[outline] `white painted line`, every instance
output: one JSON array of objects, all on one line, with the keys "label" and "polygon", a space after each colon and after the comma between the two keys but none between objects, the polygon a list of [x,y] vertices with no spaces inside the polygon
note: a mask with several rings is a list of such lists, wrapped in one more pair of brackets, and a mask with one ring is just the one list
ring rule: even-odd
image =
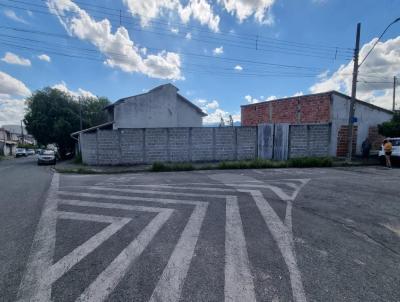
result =
[{"label": "white painted line", "polygon": [[59,174],[55,173],[53,176],[48,193],[36,231],[33,241],[25,272],[20,285],[17,296],[17,301],[36,302],[36,301],[45,302],[51,301],[51,284],[44,282],[42,277],[46,274],[49,268],[52,264],[52,260],[54,251],[56,234],[56,224],[57,216],[56,212],[57,208],[57,192],[59,185]]},{"label": "white painted line", "polygon": [[[107,184],[103,184],[104,186],[121,187],[135,187],[133,188],[140,187],[158,188],[175,189],[183,190],[200,191],[205,191],[226,192],[230,192],[232,193],[236,190],[231,188],[227,189],[210,187],[198,187],[190,186],[192,187],[184,186],[163,185],[144,185],[146,184],[138,185],[123,185]],[[199,195],[204,196],[203,194],[199,194]]]},{"label": "white painted line", "polygon": [[[294,201],[296,198],[301,189],[311,180],[309,179],[298,179],[296,180],[300,182],[299,186],[293,183],[286,183],[282,180],[282,184],[286,184],[295,189],[291,194],[289,194],[285,192],[279,187],[275,185],[267,184],[260,185],[254,184],[235,184],[231,183],[229,184],[225,184],[228,186],[244,188],[256,188],[261,189],[263,188],[272,190],[278,197],[284,201]],[[238,189],[239,192],[243,189]]]},{"label": "white painted line", "polygon": [[88,186],[87,186],[83,188],[87,189],[85,190],[107,191],[107,192],[111,191],[127,193],[142,194],[167,195],[177,197],[181,196],[192,197],[201,197],[222,198],[226,199],[226,195],[214,195],[210,194],[194,193],[171,192],[163,191],[147,190],[131,189],[127,189],[111,187]]},{"label": "white painted line", "polygon": [[207,204],[203,204],[195,207],[186,225],[162,275],[158,282],[156,287],[152,294],[149,302],[179,302],[181,293],[187,273],[189,269],[204,218],[207,211]]},{"label": "white painted line", "polygon": [[254,190],[242,190],[240,191],[250,193],[253,198],[263,217],[265,222],[278,246],[288,268],[290,277],[293,296],[295,302],[307,302],[301,278],[301,274],[298,268],[290,233],[286,226],[281,221],[273,209],[269,204],[260,191]]},{"label": "white painted line", "polygon": [[92,202],[77,200],[61,200],[60,199],[59,204],[70,205],[70,206],[89,207],[101,208],[112,209],[118,209],[132,211],[156,212],[160,212],[164,210],[164,208],[153,207],[141,206],[134,206],[130,205],[113,203],[99,202]]},{"label": "white painted line", "polygon": [[173,210],[171,209],[166,209],[157,215],[141,232],[134,241],[130,243],[94,281],[82,294],[76,301],[79,302],[99,302],[104,301],[115,288],[129,270],[134,262],[141,254],[156,234],[172,214]]},{"label": "white painted line", "polygon": [[52,266],[46,275],[45,280],[46,283],[52,284],[67,272],[75,265],[88,255],[123,227],[133,219],[129,218],[124,218],[110,217],[110,219],[105,219],[102,221],[100,219],[96,220],[95,219],[100,217],[92,217],[95,216],[100,216],[98,215],[89,215],[90,217],[86,217],[85,218],[86,214],[75,215],[65,215],[62,213],[59,218],[68,219],[77,219],[84,218],[81,220],[97,221],[102,222],[112,222],[111,224],[88,240],[77,248],[54,264]]},{"label": "white painted line", "polygon": [[69,196],[82,197],[95,198],[102,199],[100,198],[111,200],[109,199],[120,200],[139,201],[148,202],[152,202],[166,204],[183,204],[196,205],[205,203],[207,202],[201,201],[184,200],[168,199],[157,198],[143,197],[139,197],[119,195],[98,194],[86,193],[75,192],[65,191],[59,191],[58,194],[60,195]]},{"label": "white painted line", "polygon": [[121,221],[124,217],[109,216],[92,214],[86,214],[82,213],[70,212],[58,211],[57,214],[59,219],[76,220],[90,221],[94,222],[109,223],[113,223]]},{"label": "white painted line", "polygon": [[226,226],[225,249],[225,302],[251,302],[256,300],[252,275],[250,269],[245,237],[243,231],[242,221],[240,215],[238,202],[236,196],[227,197],[226,206]]}]

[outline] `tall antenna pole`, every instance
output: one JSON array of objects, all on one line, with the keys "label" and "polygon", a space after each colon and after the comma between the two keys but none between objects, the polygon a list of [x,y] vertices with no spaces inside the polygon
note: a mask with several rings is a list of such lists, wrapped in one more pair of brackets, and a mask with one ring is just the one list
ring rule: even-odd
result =
[{"label": "tall antenna pole", "polygon": [[393,109],[392,107],[393,112],[395,111],[396,107],[396,101],[395,103],[396,97],[396,86],[397,82],[396,84],[397,79],[396,76],[394,76],[393,81]]}]

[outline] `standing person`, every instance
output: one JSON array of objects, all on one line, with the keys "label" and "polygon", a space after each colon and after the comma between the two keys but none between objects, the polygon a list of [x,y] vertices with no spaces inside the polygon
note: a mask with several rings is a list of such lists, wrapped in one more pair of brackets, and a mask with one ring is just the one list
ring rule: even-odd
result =
[{"label": "standing person", "polygon": [[389,139],[385,139],[383,142],[383,146],[385,154],[386,160],[386,167],[390,169],[392,168],[391,163],[391,157],[390,159],[392,152],[392,144]]},{"label": "standing person", "polygon": [[364,160],[367,161],[369,160],[369,158],[371,147],[372,146],[370,141],[368,137],[363,141],[362,146],[362,155]]}]

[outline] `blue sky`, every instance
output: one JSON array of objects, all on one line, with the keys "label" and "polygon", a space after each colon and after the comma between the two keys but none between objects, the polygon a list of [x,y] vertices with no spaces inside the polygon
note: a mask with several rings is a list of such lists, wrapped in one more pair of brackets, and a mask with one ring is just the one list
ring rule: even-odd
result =
[{"label": "blue sky", "polygon": [[[390,22],[400,16],[400,0],[373,1],[305,0],[156,0],[145,2],[137,0],[85,0],[72,2],[68,0],[0,0],[0,58],[0,124],[19,122],[24,112],[23,100],[29,93],[46,86],[57,87],[75,94],[106,96],[112,101],[142,92],[170,81],[180,89],[180,93],[199,105],[208,113],[207,124],[232,114],[237,121],[240,117],[240,105],[282,97],[336,89],[349,94],[351,67],[351,50],[354,46],[356,23],[362,22],[361,57],[366,53],[374,40]],[[400,22],[392,26],[360,71],[359,97],[378,105],[389,108],[391,103],[391,79],[400,71]]]}]

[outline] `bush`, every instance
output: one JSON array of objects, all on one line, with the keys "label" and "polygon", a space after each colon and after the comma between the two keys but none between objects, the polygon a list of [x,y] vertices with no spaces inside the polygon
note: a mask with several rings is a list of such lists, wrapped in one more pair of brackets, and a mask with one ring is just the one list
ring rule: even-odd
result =
[{"label": "bush", "polygon": [[332,159],[328,157],[320,157],[322,158],[316,157],[305,157],[301,158],[296,158],[290,159],[287,164],[291,167],[301,168],[312,167],[331,167],[333,163]]},{"label": "bush", "polygon": [[267,168],[280,168],[287,167],[287,163],[282,161],[277,161],[258,159],[254,159],[256,160],[242,161],[225,161],[218,164],[218,169],[248,169]]},{"label": "bush", "polygon": [[166,164],[158,162],[154,162],[151,168],[151,171],[155,172],[159,172],[178,171],[190,171],[195,170],[195,167],[190,163],[182,163],[170,164]]},{"label": "bush", "polygon": [[81,153],[79,153],[75,155],[73,162],[76,164],[82,164],[82,157]]}]

